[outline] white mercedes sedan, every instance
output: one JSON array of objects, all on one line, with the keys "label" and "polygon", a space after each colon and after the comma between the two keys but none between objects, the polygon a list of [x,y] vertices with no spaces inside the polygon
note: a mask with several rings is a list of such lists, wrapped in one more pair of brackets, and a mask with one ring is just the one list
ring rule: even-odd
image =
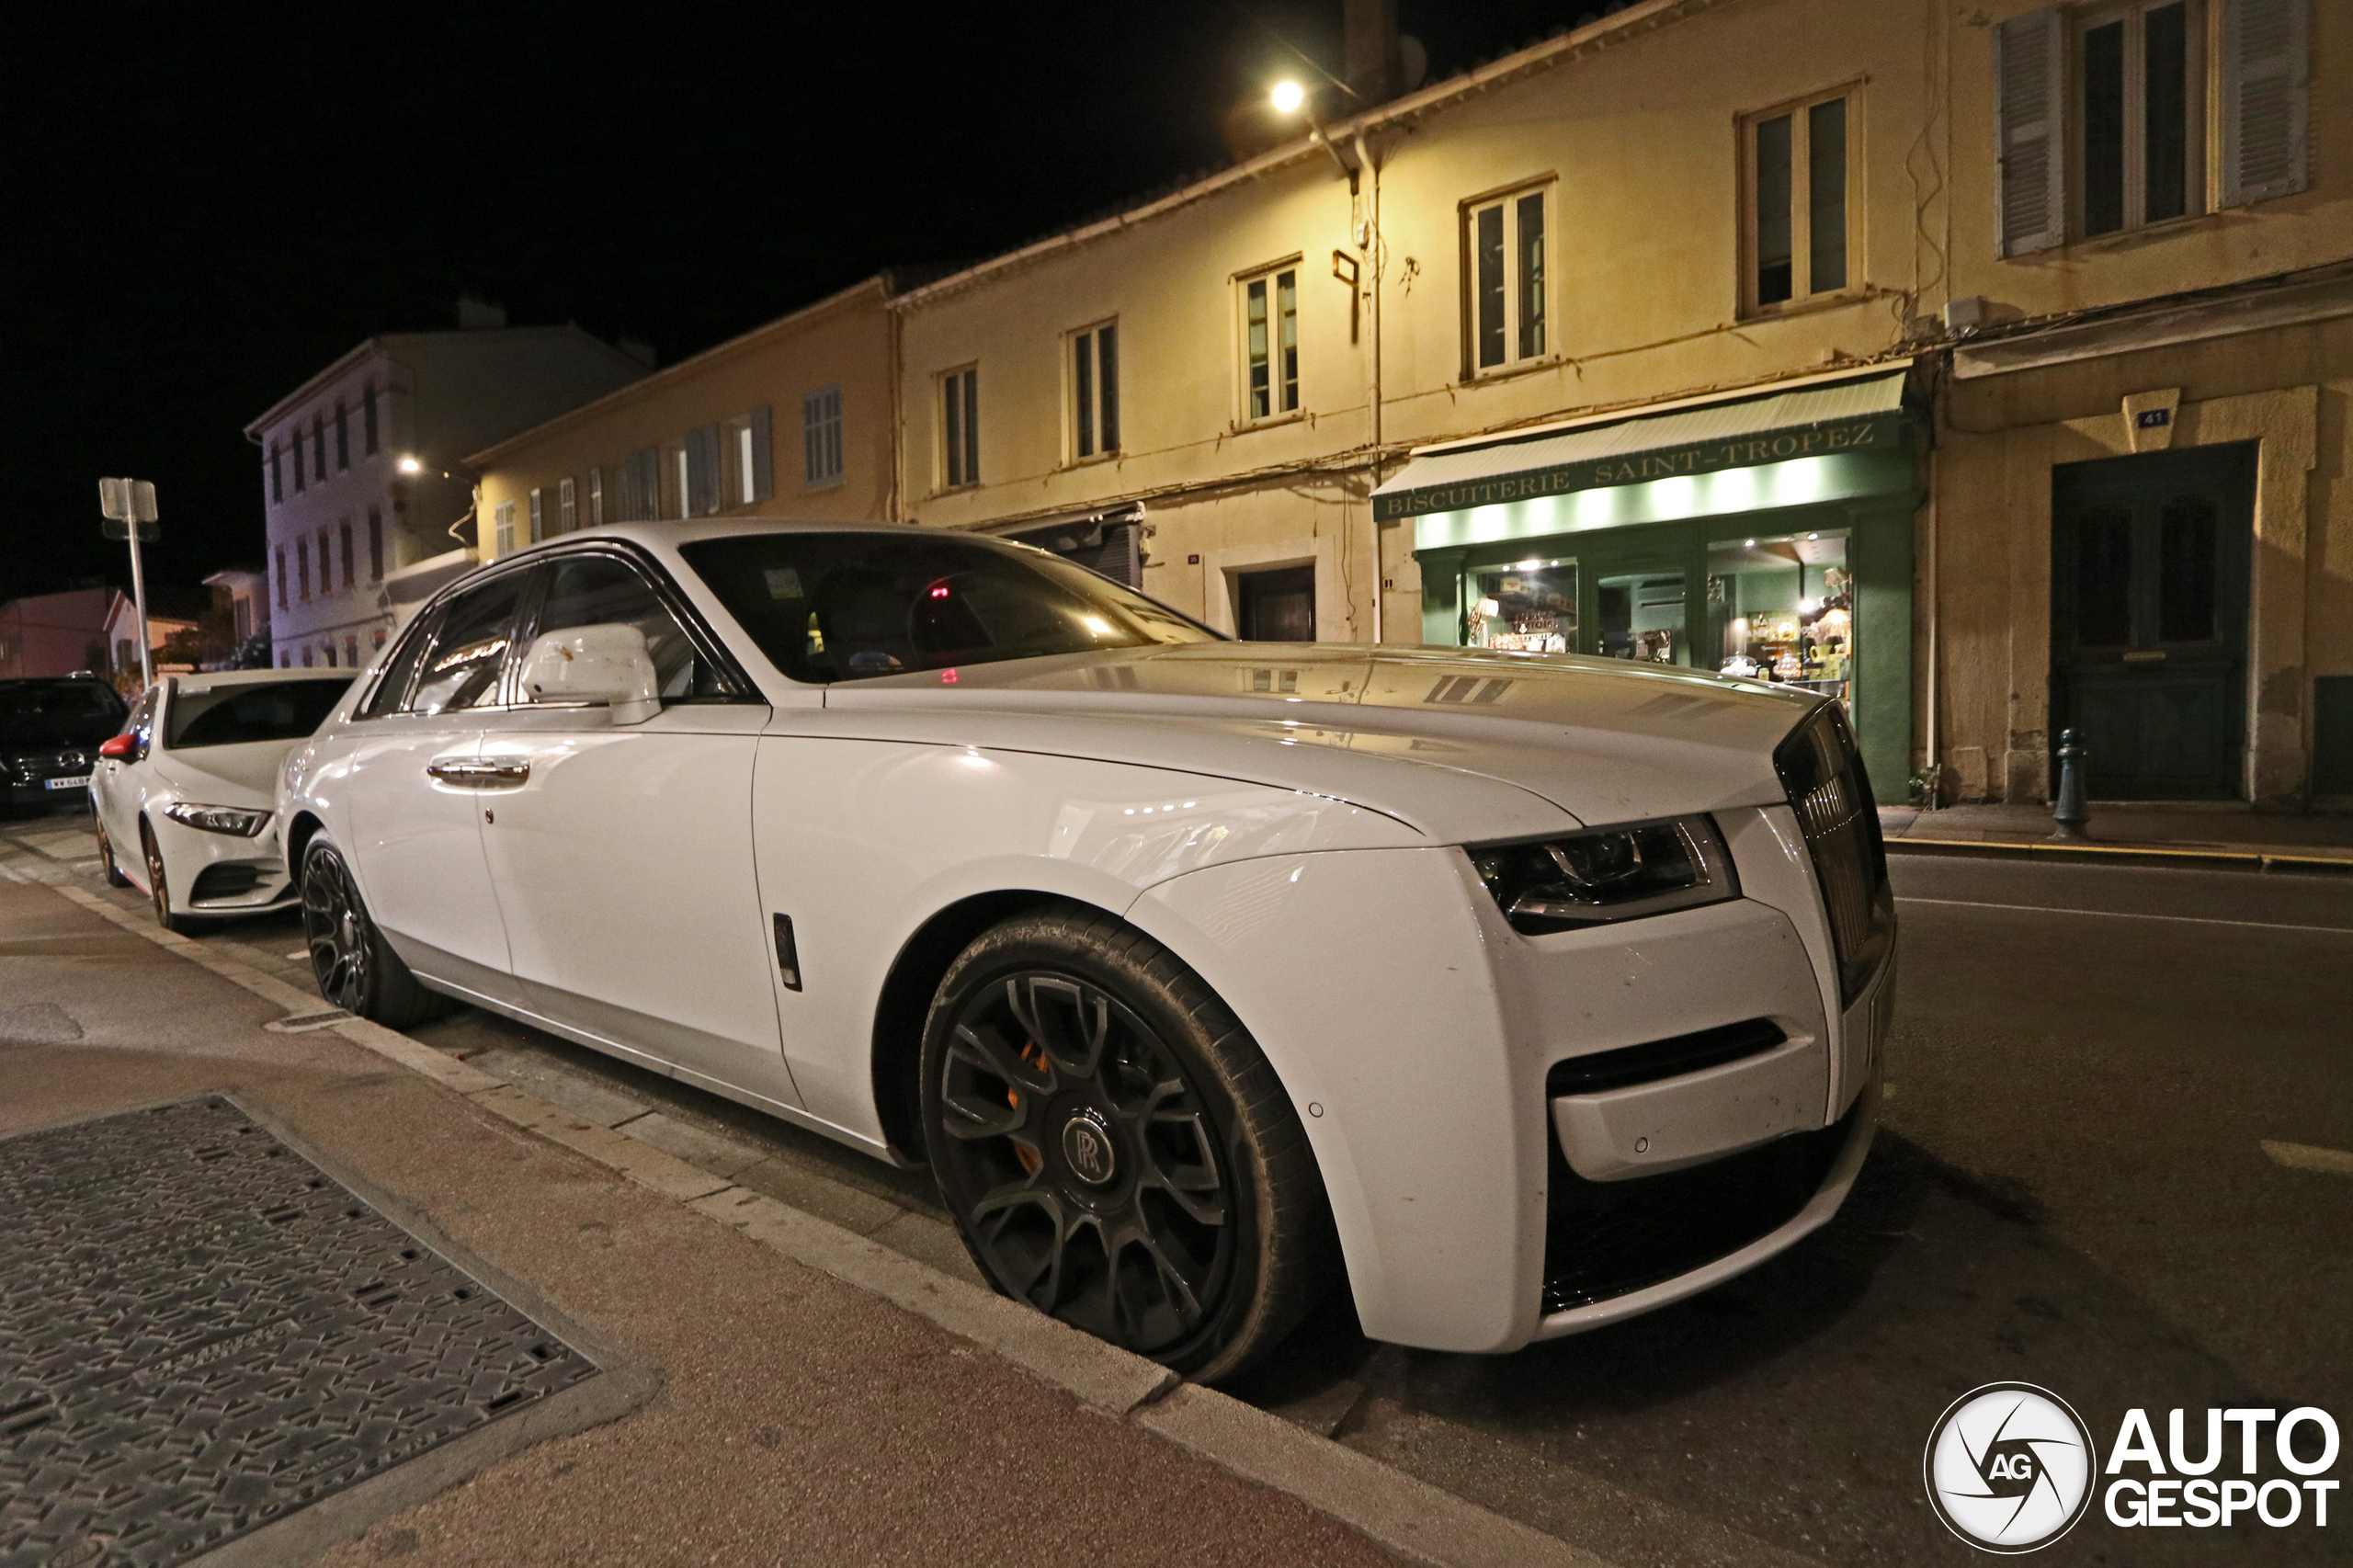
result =
[{"label": "white mercedes sedan", "polygon": [[349,689],[355,671],[265,669],[166,676],[147,687],[117,734],[100,744],[88,784],[102,864],[109,883],[146,892],[164,928],[183,933],[205,929],[221,918],[283,911],[296,895],[276,833],[275,795],[280,767],[290,745],[310,735]]},{"label": "white mercedes sedan", "polygon": [[902,1163],[927,1163],[980,1269],[1006,1294],[1201,1380],[1229,1375],[1275,1346],[1342,1269],[1367,1334],[1409,1346],[1491,1353],[1610,1323],[1704,1290],[1786,1249],[1836,1212],[1868,1150],[1893,994],[1893,909],[1871,796],[1841,709],[1813,695],[1654,665],[1425,648],[1235,642],[1054,555],[983,538],[905,528],[738,520],[605,528],[529,548],[444,589],[285,767],[278,806],[323,995],[394,1026],[459,997]]}]

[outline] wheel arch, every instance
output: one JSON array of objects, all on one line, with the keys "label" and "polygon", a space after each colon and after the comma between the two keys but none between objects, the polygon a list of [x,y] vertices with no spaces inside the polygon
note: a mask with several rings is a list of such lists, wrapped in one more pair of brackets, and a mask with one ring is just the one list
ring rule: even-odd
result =
[{"label": "wheel arch", "polygon": [[904,1165],[926,1164],[920,1121],[918,1070],[924,1021],[938,984],[958,956],[984,930],[1028,910],[1062,903],[1093,910],[1121,919],[1117,912],[1066,894],[1030,889],[1006,889],[968,895],[938,909],[909,936],[894,959],[877,997],[871,1031],[870,1071],[876,1113],[893,1159]]},{"label": "wheel arch", "polygon": [[325,825],[315,812],[305,809],[298,811],[287,825],[285,835],[286,863],[290,880],[299,883],[302,858],[310,843]]}]

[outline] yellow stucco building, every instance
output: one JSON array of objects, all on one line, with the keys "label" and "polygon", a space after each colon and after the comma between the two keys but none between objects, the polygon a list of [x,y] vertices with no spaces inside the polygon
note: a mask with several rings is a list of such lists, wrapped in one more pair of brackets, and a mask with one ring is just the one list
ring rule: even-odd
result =
[{"label": "yellow stucco building", "polygon": [[[2157,0],[2043,6],[1995,0],[1649,0],[1467,74],[1397,96],[1312,94],[1289,142],[1156,200],[926,283],[830,308],[877,357],[839,378],[891,400],[887,428],[862,431],[882,470],[824,504],[783,487],[742,503],[782,514],[882,517],[1023,537],[1074,555],[1222,628],[1255,637],[1437,642],[1658,660],[1804,684],[1848,701],[1881,800],[1933,785],[1946,800],[2042,798],[2057,728],[2081,733],[2097,797],[2330,803],[2353,795],[2353,11],[2313,0]],[[669,437],[741,413],[750,392],[685,406],[740,343],[688,362],[484,456],[484,536],[495,544],[496,508],[641,438],[598,421],[659,406]],[[690,438],[656,466],[693,478]]]}]

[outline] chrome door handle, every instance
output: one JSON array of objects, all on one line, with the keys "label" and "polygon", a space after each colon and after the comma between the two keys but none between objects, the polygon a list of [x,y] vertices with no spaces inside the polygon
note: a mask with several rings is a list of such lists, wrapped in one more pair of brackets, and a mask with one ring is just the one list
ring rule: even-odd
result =
[{"label": "chrome door handle", "polygon": [[496,761],[485,759],[438,759],[427,765],[426,772],[438,779],[458,787],[489,789],[520,785],[528,779],[529,768],[529,761]]}]

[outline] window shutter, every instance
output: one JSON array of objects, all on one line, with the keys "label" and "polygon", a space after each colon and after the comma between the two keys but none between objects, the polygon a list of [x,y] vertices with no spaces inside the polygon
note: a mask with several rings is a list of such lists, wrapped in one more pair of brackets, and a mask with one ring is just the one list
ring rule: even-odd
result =
[{"label": "window shutter", "polygon": [[2064,22],[2061,7],[2048,6],[1999,24],[1995,42],[1995,82],[2000,254],[2010,256],[2059,246],[2065,238]]},{"label": "window shutter", "polygon": [[2231,207],[2300,192],[2307,186],[2310,0],[2225,0],[2222,15],[2221,144],[2222,187],[2220,206]]},{"label": "window shutter", "polygon": [[772,497],[774,491],[772,472],[772,416],[770,405],[759,405],[752,410],[749,418],[751,448],[751,473],[753,493],[747,499],[754,502],[765,501]]}]

